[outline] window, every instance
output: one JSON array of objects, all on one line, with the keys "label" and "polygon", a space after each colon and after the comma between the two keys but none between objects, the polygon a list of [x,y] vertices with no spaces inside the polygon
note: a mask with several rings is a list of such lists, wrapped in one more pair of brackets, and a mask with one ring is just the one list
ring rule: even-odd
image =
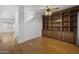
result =
[{"label": "window", "polygon": [[9,29],[10,28],[11,29],[15,27],[15,26],[16,25],[11,22],[3,22],[2,24],[2,28],[8,28]]},{"label": "window", "polygon": [[2,23],[2,28],[7,28],[7,23]]}]

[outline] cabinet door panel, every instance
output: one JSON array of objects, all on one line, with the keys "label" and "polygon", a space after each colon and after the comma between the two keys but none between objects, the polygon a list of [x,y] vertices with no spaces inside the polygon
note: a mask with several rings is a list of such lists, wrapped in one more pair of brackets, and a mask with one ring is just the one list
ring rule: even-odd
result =
[{"label": "cabinet door panel", "polygon": [[54,39],[58,39],[58,32],[57,31],[53,31],[52,34],[52,38]]},{"label": "cabinet door panel", "polygon": [[76,44],[76,41],[77,37],[76,33],[72,32],[70,32],[70,42]]},{"label": "cabinet door panel", "polygon": [[43,36],[47,36],[48,32],[47,30],[43,30],[43,34],[42,32]]},{"label": "cabinet door panel", "polygon": [[52,38],[52,36],[51,31],[47,31],[49,32],[47,33],[48,37]]},{"label": "cabinet door panel", "polygon": [[63,40],[63,32],[58,32],[58,40]]},{"label": "cabinet door panel", "polygon": [[63,40],[69,42],[70,40],[70,32],[63,32]]}]

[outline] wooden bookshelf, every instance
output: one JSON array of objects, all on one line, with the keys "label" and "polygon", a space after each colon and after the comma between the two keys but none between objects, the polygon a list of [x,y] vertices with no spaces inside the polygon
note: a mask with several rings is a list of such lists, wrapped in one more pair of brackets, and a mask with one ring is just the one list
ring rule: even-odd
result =
[{"label": "wooden bookshelf", "polygon": [[70,13],[70,32],[76,32],[77,30],[77,10],[71,10]]},{"label": "wooden bookshelf", "polygon": [[63,28],[64,33],[66,30],[66,32],[70,32],[70,14],[69,10],[64,12],[63,12],[62,16],[63,14],[62,18]]},{"label": "wooden bookshelf", "polygon": [[57,13],[53,15],[52,14],[51,25],[51,30],[56,31],[61,31],[62,24],[61,21],[62,21],[61,17],[61,13]]},{"label": "wooden bookshelf", "polygon": [[48,30],[49,29],[49,25],[48,18],[47,16],[43,15],[43,20],[44,18],[43,23],[43,28],[44,30]]},{"label": "wooden bookshelf", "polygon": [[61,40],[75,44],[76,44],[77,34],[77,12],[79,12],[79,6],[77,7],[75,7],[64,10],[52,13],[52,15],[51,16],[47,16],[43,15],[43,35],[46,36],[56,39]]}]

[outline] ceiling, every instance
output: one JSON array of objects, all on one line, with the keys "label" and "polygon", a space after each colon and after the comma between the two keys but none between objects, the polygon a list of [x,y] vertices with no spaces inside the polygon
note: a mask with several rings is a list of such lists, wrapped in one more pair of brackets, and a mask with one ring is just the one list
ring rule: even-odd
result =
[{"label": "ceiling", "polygon": [[[38,14],[42,14],[46,11],[44,11],[47,7],[46,6],[48,5],[24,5],[25,9],[29,9],[34,11],[35,12],[40,13]],[[54,8],[58,7],[59,9],[57,11],[63,10],[69,8],[76,6],[77,5],[51,5],[52,8]]]},{"label": "ceiling", "polygon": [[[68,8],[76,6],[77,5],[51,5],[51,7],[55,7],[53,8],[58,7],[59,7],[59,10],[67,9]],[[25,5],[25,7],[29,8],[32,9],[30,8],[41,9],[46,9],[46,6],[48,5]]]}]

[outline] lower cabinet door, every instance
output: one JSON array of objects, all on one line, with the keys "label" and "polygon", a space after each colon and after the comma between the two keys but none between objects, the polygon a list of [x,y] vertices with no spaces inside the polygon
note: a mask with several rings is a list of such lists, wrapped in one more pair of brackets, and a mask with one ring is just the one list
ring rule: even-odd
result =
[{"label": "lower cabinet door", "polygon": [[51,38],[54,39],[62,40],[68,42],[75,44],[76,44],[77,34],[73,32],[63,32],[53,31],[43,30],[43,36],[46,36]]},{"label": "lower cabinet door", "polygon": [[52,38],[51,31],[48,31],[47,36],[48,34],[48,37]]},{"label": "lower cabinet door", "polygon": [[43,30],[43,34],[42,32],[43,36],[48,36],[48,31],[47,30]]},{"label": "lower cabinet door", "polygon": [[70,32],[70,42],[74,44],[76,44],[77,34],[73,32]]},{"label": "lower cabinet door", "polygon": [[63,40],[69,42],[70,42],[70,32],[63,32]]},{"label": "lower cabinet door", "polygon": [[63,40],[63,32],[58,32],[58,40]]},{"label": "lower cabinet door", "polygon": [[57,31],[53,31],[52,34],[52,38],[54,39],[58,39],[58,32]]},{"label": "lower cabinet door", "polygon": [[76,33],[72,32],[64,32],[63,35],[63,40],[67,42],[69,42],[75,44],[76,44],[76,41],[77,37]]}]

